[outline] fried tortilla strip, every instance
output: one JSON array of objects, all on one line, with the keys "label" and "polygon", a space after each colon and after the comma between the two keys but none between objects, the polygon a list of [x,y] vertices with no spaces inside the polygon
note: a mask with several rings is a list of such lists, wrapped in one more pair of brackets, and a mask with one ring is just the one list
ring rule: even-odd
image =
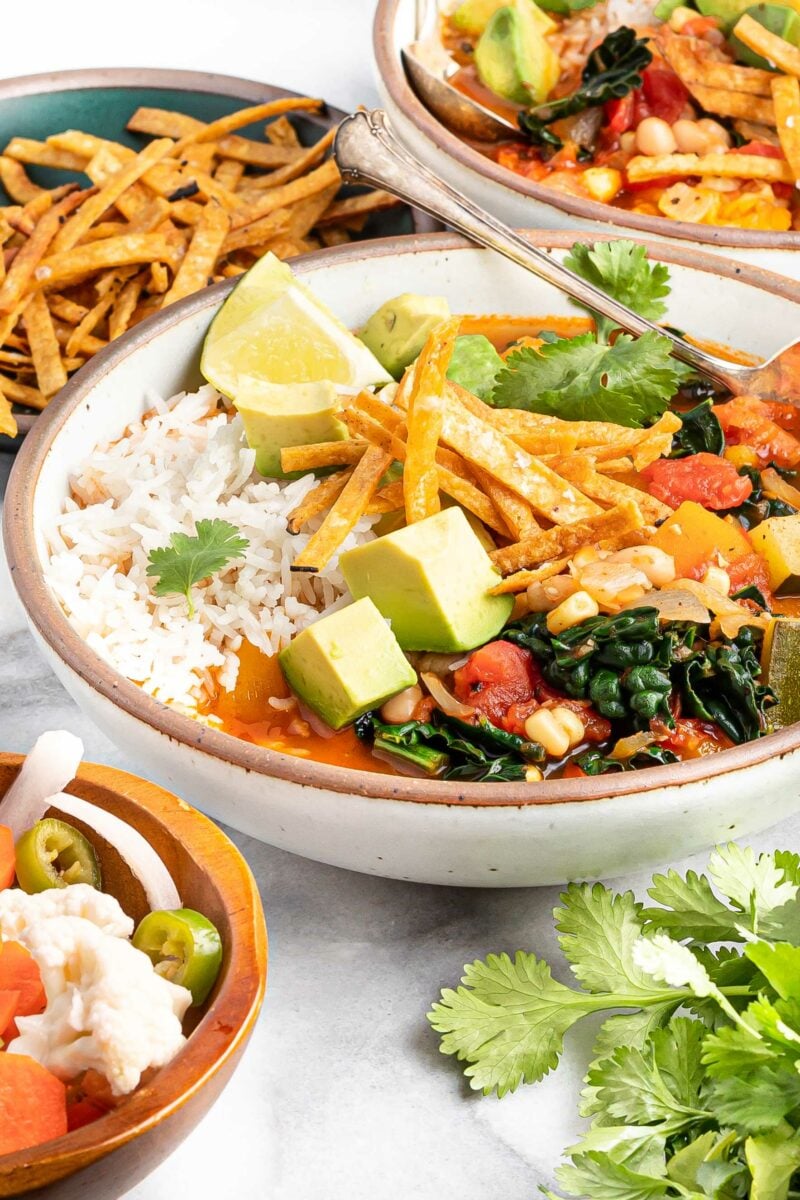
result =
[{"label": "fried tortilla strip", "polygon": [[[258,189],[276,187],[292,181],[322,162],[336,135],[336,129],[332,129],[318,141],[298,154],[294,159],[278,169],[252,180],[251,186]],[[278,147],[265,147],[262,149],[276,151]]]},{"label": "fried tortilla strip", "polygon": [[126,282],[115,298],[113,307],[108,319],[108,336],[111,341],[121,335],[128,327],[139,300],[146,281],[146,272],[141,272]]},{"label": "fried tortilla strip", "polygon": [[290,512],[287,519],[287,525],[289,532],[295,534],[300,532],[305,524],[332,506],[340,494],[352,474],[352,469],[346,469],[330,475],[319,482],[305,497],[297,507]]},{"label": "fried tortilla strip", "polygon": [[302,149],[297,133],[291,121],[285,116],[280,116],[266,124],[264,131],[265,135],[270,143],[292,149]]},{"label": "fried tortilla strip", "polygon": [[56,200],[51,192],[43,191],[21,209],[14,213],[9,215],[9,224],[16,232],[21,234],[26,238],[30,236],[40,219],[51,207]]},{"label": "fried tortilla strip", "polygon": [[592,461],[584,456],[577,455],[572,458],[562,459],[558,468],[560,474],[580,487],[584,493],[601,504],[612,507],[626,500],[632,501],[638,505],[646,522],[652,524],[665,519],[672,514],[674,510],[646,492],[627,484],[611,479],[595,470]]},{"label": "fried tortilla strip", "polygon": [[641,511],[636,503],[626,500],[612,508],[595,516],[566,525],[555,526],[532,537],[493,552],[490,556],[498,570],[507,577],[494,591],[498,593],[516,591],[528,586],[528,575],[531,568],[542,563],[573,554],[583,546],[591,545],[644,526],[644,522]]},{"label": "fried tortilla strip", "polygon": [[10,313],[17,305],[28,288],[35,273],[40,267],[43,257],[48,251],[61,226],[61,221],[81,200],[85,193],[76,192],[51,206],[42,217],[23,246],[16,255],[0,290],[0,313]]},{"label": "fried tortilla strip", "polygon": [[277,236],[285,235],[288,230],[290,215],[290,209],[281,208],[247,225],[228,233],[222,245],[221,254],[226,255],[241,249],[246,249],[260,244]]},{"label": "fried tortilla strip", "polygon": [[256,122],[293,111],[318,111],[324,107],[324,100],[302,97],[285,97],[261,104],[242,109],[209,123],[201,130],[192,132],[183,137],[176,143],[174,153],[177,158],[188,145],[195,143],[216,142],[238,129],[245,127]]},{"label": "fried tortilla strip", "polygon": [[328,208],[339,189],[339,183],[335,183],[328,188],[291,206],[288,210],[288,234],[290,238],[310,240],[309,236]]},{"label": "fried tortilla strip", "polygon": [[67,384],[67,374],[62,361],[60,349],[54,328],[52,318],[43,293],[35,292],[23,312],[22,319],[27,336],[39,389],[46,397],[51,397]]},{"label": "fried tortilla strip", "polygon": [[444,398],[447,371],[460,323],[457,317],[437,325],[428,337],[416,362],[413,384],[408,399],[406,458],[403,478],[406,518],[409,525],[438,513],[440,507],[438,475],[436,465],[436,449],[440,439],[444,417]]},{"label": "fried tortilla strip", "polygon": [[363,455],[369,443],[353,439],[284,447],[281,451],[281,466],[283,471],[287,473],[300,471],[305,472],[336,466],[347,466],[356,464]]},{"label": "fried tortilla strip", "polygon": [[248,224],[280,208],[285,208],[307,197],[326,190],[334,184],[340,184],[341,176],[334,159],[328,159],[320,167],[299,179],[272,190],[252,202],[245,204],[234,213],[231,228],[236,229]]},{"label": "fried tortilla strip", "polygon": [[214,271],[214,265],[220,252],[230,225],[229,215],[222,207],[212,202],[206,206],[202,219],[194,229],[187,251],[170,289],[164,297],[164,307],[203,288]]},{"label": "fried tortilla strip", "polygon": [[[569,557],[563,557],[552,561],[544,562],[540,567],[529,570],[518,571],[491,589],[491,594],[524,594],[530,586],[540,583],[561,574],[569,564]],[[516,615],[531,611],[530,607],[526,606],[520,613]],[[509,586],[513,582],[513,589]]]},{"label": "fried tortilla strip", "polygon": [[[764,58],[772,65],[783,73],[800,78],[800,50],[784,39],[769,31],[746,13],[738,20],[732,33],[750,49]],[[754,114],[750,114],[751,119],[759,120]]]},{"label": "fried tortilla strip", "polygon": [[159,261],[175,267],[182,256],[184,247],[179,247],[165,235],[152,233],[129,235],[74,248],[65,252],[47,257],[36,269],[36,278],[40,285],[46,288],[61,288],[107,268],[129,265],[138,265]]},{"label": "fried tortilla strip", "polygon": [[365,390],[356,395],[345,407],[352,407],[359,410],[391,432],[396,432],[403,423],[403,417],[381,398]]},{"label": "fried tortilla strip", "polygon": [[16,436],[18,429],[16,420],[13,414],[10,400],[6,396],[4,390],[5,382],[4,378],[0,375],[0,435],[5,435],[11,437]]},{"label": "fried tortilla strip", "polygon": [[775,110],[778,134],[782,151],[789,164],[795,180],[800,180],[800,84],[797,78],[788,75],[772,76],[772,94]]},{"label": "fried tortilla strip", "polygon": [[659,48],[679,78],[690,88],[695,82],[710,88],[764,97],[771,97],[771,81],[775,78],[772,72],[756,68],[736,65],[728,60],[716,60],[709,57],[709,45],[700,39],[672,32],[666,25],[660,32],[657,42]]},{"label": "fried tortilla strip", "polygon": [[734,178],[751,179],[792,184],[794,180],[789,164],[782,160],[747,154],[727,154],[714,155],[676,154],[658,157],[638,156],[630,160],[626,169],[631,182],[640,182],[664,176],[710,176],[720,178]]},{"label": "fried tortilla strip", "polygon": [[0,182],[10,198],[20,204],[26,204],[46,190],[33,183],[28,176],[23,165],[14,159],[4,156],[0,156]]},{"label": "fried tortilla strip", "polygon": [[559,524],[568,524],[594,515],[600,511],[595,503],[489,423],[473,414],[460,399],[463,389],[451,383],[447,389],[443,413],[442,440],[470,463],[488,472],[527,501],[535,512]]},{"label": "fried tortilla strip", "polygon": [[746,118],[759,123],[774,127],[775,123],[774,107],[771,99],[754,96],[721,88],[711,88],[699,83],[691,83],[686,85],[692,96],[703,109],[717,116],[724,116],[734,118]]},{"label": "fried tortilla strip", "polygon": [[85,202],[69,221],[64,224],[53,244],[53,254],[63,253],[73,248],[107,209],[111,207],[128,188],[171,151],[174,143],[171,139],[163,138],[152,142],[133,159],[119,168],[95,194]]},{"label": "fried tortilla strip", "polygon": [[66,344],[65,351],[69,357],[86,351],[85,339],[92,335],[95,329],[114,305],[120,286],[119,281],[114,280],[113,284],[105,291],[72,332]]},{"label": "fried tortilla strip", "polygon": [[381,478],[391,464],[392,456],[372,444],[354,468],[343,489],[317,531],[311,537],[307,545],[291,565],[291,571],[316,572],[322,569],[336,553],[345,539],[365,512],[377,489]]},{"label": "fried tortilla strip", "polygon": [[540,527],[534,516],[530,505],[502,482],[487,472],[475,466],[474,471],[478,483],[497,509],[514,540],[519,541],[539,531]]},{"label": "fried tortilla strip", "polygon": [[68,151],[58,149],[46,143],[23,137],[13,137],[4,150],[3,154],[22,163],[72,171],[83,171],[86,162],[85,158]]},{"label": "fried tortilla strip", "polygon": [[377,491],[367,510],[367,515],[392,512],[400,512],[403,508],[403,492],[401,480],[389,484]]},{"label": "fried tortilla strip", "polygon": [[16,403],[41,411],[47,406],[48,398],[38,389],[20,383],[3,375],[0,379],[0,386],[7,399]]},{"label": "fried tortilla strip", "polygon": [[348,197],[333,203],[319,224],[324,225],[336,225],[350,222],[354,218],[364,217],[376,212],[385,211],[403,203],[400,199],[385,191],[376,190],[358,195]]},{"label": "fried tortilla strip", "polygon": [[244,175],[244,164],[231,159],[224,159],[215,169],[213,175],[214,180],[231,192],[235,192],[239,185]]},{"label": "fried tortilla strip", "polygon": [[139,106],[125,125],[127,130],[155,137],[166,137],[176,140],[200,132],[206,127],[206,123],[185,113],[155,107]]}]

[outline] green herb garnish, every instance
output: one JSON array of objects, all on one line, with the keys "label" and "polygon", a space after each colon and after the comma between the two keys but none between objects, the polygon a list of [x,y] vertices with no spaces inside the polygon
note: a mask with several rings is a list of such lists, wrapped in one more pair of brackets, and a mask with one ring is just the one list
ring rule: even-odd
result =
[{"label": "green herb garnish", "polygon": [[[629,240],[590,244],[575,243],[564,261],[566,266],[587,281],[647,319],[656,321],[666,314],[667,307],[662,298],[671,293],[669,269],[663,264],[649,262],[645,248]],[[610,333],[619,326],[608,318],[591,310],[595,320],[599,342],[608,342]]]},{"label": "green herb garnish", "polygon": [[543,761],[546,755],[540,745],[497,728],[480,714],[473,725],[437,711],[430,722],[409,721],[399,725],[383,723],[375,713],[367,713],[356,722],[356,732],[361,739],[372,743],[374,750],[400,758],[414,765],[422,772],[449,780],[469,780],[475,782],[505,782],[525,779],[529,764]]},{"label": "green herb garnish", "polygon": [[196,524],[196,535],[192,536],[178,532],[171,535],[169,545],[152,550],[148,557],[147,576],[159,577],[153,591],[159,596],[174,593],[186,595],[190,617],[194,617],[194,606],[191,593],[192,586],[226,566],[230,561],[242,557],[249,543],[232,524],[219,518],[210,520],[199,520]]},{"label": "green herb garnish", "polygon": [[592,1200],[786,1200],[800,1189],[800,857],[788,851],[760,855],[731,843],[711,854],[706,874],[668,872],[653,877],[648,908],[599,884],[570,884],[554,912],[560,945],[578,984],[572,988],[555,980],[547,963],[528,953],[492,955],[467,965],[461,987],[444,990],[427,1018],[441,1036],[441,1050],[464,1061],[471,1088],[502,1096],[525,1082],[536,1082],[558,1065],[566,1031],[585,1016],[603,1014],[579,1109],[592,1123],[556,1174],[562,1192]]},{"label": "green herb garnish", "polygon": [[652,62],[652,54],[648,47],[646,38],[638,38],[633,29],[623,26],[606,35],[604,39],[590,54],[581,76],[582,85],[571,94],[520,113],[518,120],[521,130],[534,143],[557,149],[563,145],[562,141],[549,127],[553,122],[615,99],[620,99],[642,84],[642,71]]}]

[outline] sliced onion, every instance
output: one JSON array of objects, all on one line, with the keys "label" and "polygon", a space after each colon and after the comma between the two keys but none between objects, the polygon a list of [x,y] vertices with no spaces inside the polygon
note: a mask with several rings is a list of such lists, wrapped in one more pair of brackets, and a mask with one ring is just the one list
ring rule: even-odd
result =
[{"label": "sliced onion", "polygon": [[632,757],[641,750],[648,747],[657,741],[656,735],[649,731],[642,731],[618,740],[609,754],[610,758],[617,760],[626,760]]},{"label": "sliced onion", "polygon": [[466,664],[471,655],[462,653],[410,652],[406,656],[418,673],[433,672],[440,675],[455,671]]},{"label": "sliced onion", "polygon": [[130,824],[79,797],[62,792],[48,798],[46,807],[54,807],[68,816],[78,819],[116,849],[145,892],[149,906],[154,911],[181,908],[181,900],[175,884],[163,861],[142,835]]},{"label": "sliced onion", "polygon": [[648,593],[646,597],[629,603],[625,608],[652,607],[657,609],[661,620],[668,621],[684,621],[701,624],[709,624],[710,617],[708,609],[692,591],[682,588]]},{"label": "sliced onion", "polygon": [[11,829],[15,841],[42,818],[50,804],[54,794],[61,792],[76,775],[83,753],[83,744],[79,738],[66,730],[44,732],[26,757],[16,778],[0,803],[0,823]]},{"label": "sliced onion", "polygon": [[475,712],[474,707],[462,703],[448,690],[439,677],[431,672],[422,672],[420,676],[430,694],[442,710],[448,715],[462,719],[471,717]]}]

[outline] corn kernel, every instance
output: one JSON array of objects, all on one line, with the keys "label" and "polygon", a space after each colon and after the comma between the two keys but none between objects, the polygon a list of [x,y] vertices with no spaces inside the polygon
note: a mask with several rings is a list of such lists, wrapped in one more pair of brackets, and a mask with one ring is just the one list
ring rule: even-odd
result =
[{"label": "corn kernel", "polygon": [[658,547],[646,545],[638,545],[624,548],[610,555],[609,561],[629,563],[643,573],[654,587],[662,587],[676,578],[675,559]]},{"label": "corn kernel", "polygon": [[726,595],[730,593],[731,583],[730,576],[721,567],[711,565],[707,570],[701,581],[711,588]]},{"label": "corn kernel", "polygon": [[582,179],[591,198],[607,204],[614,199],[622,187],[623,182],[622,173],[613,168],[605,167],[592,167],[583,172]]},{"label": "corn kernel", "polygon": [[578,591],[566,599],[548,614],[546,621],[547,627],[550,633],[557,634],[583,621],[599,614],[599,607],[596,601],[585,591]]},{"label": "corn kernel", "polygon": [[525,721],[525,731],[527,739],[541,744],[548,756],[556,758],[562,758],[570,748],[570,737],[568,733],[558,721],[552,709],[540,708]]},{"label": "corn kernel", "polygon": [[585,733],[584,723],[575,711],[565,705],[557,705],[552,711],[558,723],[567,734],[570,740],[570,747],[576,746],[583,740]]},{"label": "corn kernel", "polygon": [[537,767],[532,765],[527,767],[525,777],[527,783],[541,782],[543,778],[543,772]]},{"label": "corn kernel", "polygon": [[754,467],[759,465],[759,461],[757,453],[751,447],[744,445],[727,446],[724,452],[725,459],[731,462],[738,468],[743,466]]}]

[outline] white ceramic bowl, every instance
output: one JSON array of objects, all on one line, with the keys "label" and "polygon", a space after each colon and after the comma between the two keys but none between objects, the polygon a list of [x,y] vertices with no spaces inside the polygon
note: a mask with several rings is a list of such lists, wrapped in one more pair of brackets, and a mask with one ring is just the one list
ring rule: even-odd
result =
[{"label": "white ceramic bowl", "polygon": [[[43,579],[44,530],[67,496],[70,471],[100,441],[117,436],[146,409],[149,389],[166,396],[199,383],[198,358],[204,332],[230,287],[227,283],[193,296],[141,325],[92,360],[67,387],[28,437],[12,474],[6,504],[5,539],[15,583],[42,652],[73,697],[141,769],[216,818],[269,843],[318,860],[374,874],[444,884],[503,886],[549,884],[577,877],[610,876],[680,857],[726,838],[748,835],[785,817],[800,805],[800,725],[698,761],[606,777],[527,784],[460,784],[384,776],[318,764],[256,747],[202,725],[156,702],[101,661],[72,630]],[[316,253],[296,262],[295,269],[349,326],[356,327],[384,300],[403,291],[444,294],[455,311],[566,314],[574,310],[560,293],[499,257],[444,234],[377,242]],[[660,243],[649,250],[672,266],[673,283],[668,320],[720,342],[767,354],[797,335],[800,284]],[[532,234],[536,243],[561,254],[576,234]]]},{"label": "white ceramic bowl", "polygon": [[410,151],[445,181],[513,227],[591,230],[597,234],[624,231],[635,237],[676,239],[796,278],[800,275],[800,232],[766,232],[680,222],[632,213],[595,201],[572,196],[519,176],[495,163],[447,129],[422,104],[408,82],[401,59],[401,49],[414,40],[416,0],[379,0],[374,20],[373,39],[377,85],[394,130]]}]

